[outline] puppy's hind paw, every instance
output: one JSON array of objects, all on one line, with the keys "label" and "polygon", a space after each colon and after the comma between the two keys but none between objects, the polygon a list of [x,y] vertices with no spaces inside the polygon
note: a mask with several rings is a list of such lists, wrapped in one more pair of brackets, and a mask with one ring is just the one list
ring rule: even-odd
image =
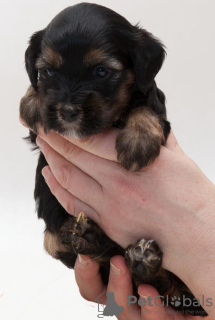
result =
[{"label": "puppy's hind paw", "polygon": [[84,254],[92,255],[95,253],[100,253],[101,249],[102,249],[101,242],[101,238],[103,234],[103,233],[99,227],[89,218],[87,218],[83,212],[80,212],[78,216],[74,225],[73,231],[72,244],[73,247],[77,253]]},{"label": "puppy's hind paw", "polygon": [[125,256],[126,262],[129,267],[134,278],[140,282],[138,283],[143,283],[148,280],[152,279],[159,271],[161,267],[162,263],[162,253],[157,243],[153,240],[147,240],[143,239],[138,241],[135,245],[131,245],[126,249]]},{"label": "puppy's hind paw", "polygon": [[86,231],[89,227],[90,229],[90,224],[88,219],[83,212],[80,212],[78,215],[78,216],[74,225],[74,234],[79,235],[77,236],[82,236]]}]

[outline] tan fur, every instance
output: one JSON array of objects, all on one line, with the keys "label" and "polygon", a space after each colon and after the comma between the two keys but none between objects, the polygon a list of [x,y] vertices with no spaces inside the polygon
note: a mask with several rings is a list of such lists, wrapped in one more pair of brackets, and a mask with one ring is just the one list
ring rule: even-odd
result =
[{"label": "tan fur", "polygon": [[45,250],[54,258],[57,258],[57,252],[65,252],[67,251],[65,246],[61,243],[60,244],[59,235],[52,233],[51,233],[48,231],[45,232],[44,241],[44,246]]},{"label": "tan fur", "polygon": [[39,69],[44,68],[48,66],[54,67],[55,68],[59,68],[62,64],[63,61],[61,55],[56,51],[48,47],[46,47],[39,58],[37,59],[36,63],[36,67]]},{"label": "tan fur", "polygon": [[118,70],[122,70],[123,68],[123,67],[120,61],[119,61],[115,58],[108,56],[105,52],[100,49],[93,49],[86,54],[84,61],[87,67],[96,65],[101,63],[105,63],[111,68]]},{"label": "tan fur", "polygon": [[41,103],[40,98],[38,92],[36,92],[32,86],[30,86],[27,91],[25,95],[26,96],[23,96],[20,102],[20,105],[26,104],[30,107],[28,108],[34,108],[34,106],[39,104]]},{"label": "tan fur", "polygon": [[[133,248],[129,249],[128,250],[130,258],[132,261],[141,260],[143,259],[143,254],[145,251],[145,250],[149,248],[150,250],[151,242],[152,244],[153,240],[148,240],[142,239],[141,241],[140,239],[138,246],[141,250],[139,251],[133,250]],[[145,263],[150,265],[151,261],[151,260],[158,259],[156,253],[152,251],[150,255],[151,256],[148,256],[145,262]]]},{"label": "tan fur", "polygon": [[[153,162],[154,159],[158,156],[160,151],[160,147],[165,141],[164,133],[157,117],[152,111],[143,106],[138,108],[133,109],[129,115],[125,128],[118,134],[116,141],[116,147],[118,154],[118,159],[121,164],[128,170],[137,171]],[[136,158],[134,159],[134,154]]]},{"label": "tan fur", "polygon": [[[33,117],[37,123],[38,122],[40,117],[39,115],[42,103],[41,100],[39,93],[37,91],[36,92],[32,86],[30,86],[27,91],[24,97],[21,99],[20,104],[20,117],[27,123],[25,124],[30,124],[30,121]],[[38,86],[39,88],[40,84],[38,81]]]},{"label": "tan fur", "polygon": [[121,104],[124,108],[127,105],[128,101],[130,98],[130,90],[129,90],[134,82],[135,79],[134,76],[133,72],[130,70],[129,69],[126,75],[125,79],[122,84],[116,97],[116,104],[117,104],[121,106]]},{"label": "tan fur", "polygon": [[133,139],[138,138],[139,138],[139,134],[140,130],[144,130],[145,135],[150,139],[150,137],[154,137],[156,136],[159,140],[161,145],[165,140],[163,131],[161,126],[156,115],[154,115],[152,111],[148,109],[138,108],[131,112],[130,116],[128,120],[127,127],[130,128],[130,134],[132,135]]}]

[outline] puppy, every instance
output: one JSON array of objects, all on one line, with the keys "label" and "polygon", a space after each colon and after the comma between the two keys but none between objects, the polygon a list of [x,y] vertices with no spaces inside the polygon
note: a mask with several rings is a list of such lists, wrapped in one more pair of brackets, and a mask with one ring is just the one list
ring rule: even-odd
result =
[{"label": "puppy", "polygon": [[[25,54],[26,69],[30,79],[31,85],[20,103],[20,116],[33,131],[29,134],[31,141],[34,145],[39,124],[47,133],[52,130],[64,135],[72,135],[80,138],[103,132],[104,130],[113,126],[120,128],[116,141],[116,148],[119,161],[126,170],[137,171],[151,163],[159,154],[161,145],[164,145],[170,131],[170,124],[166,119],[165,97],[162,91],[157,88],[154,78],[161,67],[165,57],[164,45],[147,31],[132,25],[123,17],[109,9],[95,4],[83,3],[67,8],[61,12],[50,22],[46,28],[33,34]],[[136,286],[142,283],[152,284],[162,296],[171,298],[176,296],[182,299],[183,294],[191,299],[195,299],[189,289],[176,276],[162,268],[162,253],[155,241],[142,239],[125,250],[108,238],[96,224],[82,213],[76,218],[68,214],[51,193],[41,173],[42,168],[47,165],[44,155],[40,153],[36,174],[35,197],[37,208],[38,217],[44,219],[46,225],[44,241],[44,245],[48,253],[53,257],[60,260],[69,268],[73,268],[78,253],[87,255],[99,262],[103,281],[107,284],[109,272],[109,261],[112,256],[117,254],[124,255],[133,277]],[[182,312],[207,315],[200,305],[196,307],[175,306],[171,304],[174,308]]]}]

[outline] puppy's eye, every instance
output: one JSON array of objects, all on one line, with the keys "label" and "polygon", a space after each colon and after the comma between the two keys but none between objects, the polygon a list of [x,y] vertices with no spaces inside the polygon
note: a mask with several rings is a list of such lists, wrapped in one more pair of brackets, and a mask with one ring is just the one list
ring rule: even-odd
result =
[{"label": "puppy's eye", "polygon": [[50,68],[49,68],[47,69],[46,70],[47,74],[49,77],[53,77],[55,74],[55,70],[54,70]]},{"label": "puppy's eye", "polygon": [[95,67],[94,71],[94,75],[99,78],[105,78],[109,73],[109,71],[103,67],[102,66],[99,66]]}]

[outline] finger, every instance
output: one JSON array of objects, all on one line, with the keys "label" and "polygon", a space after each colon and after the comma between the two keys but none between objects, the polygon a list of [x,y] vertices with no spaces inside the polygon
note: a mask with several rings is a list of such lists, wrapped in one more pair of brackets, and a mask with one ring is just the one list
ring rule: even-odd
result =
[{"label": "finger", "polygon": [[99,270],[99,264],[95,261],[90,259],[88,256],[78,255],[78,257],[76,260],[75,266],[74,268],[76,281],[79,288],[80,293],[83,298],[89,301],[93,302],[101,295],[100,301],[98,302],[103,303],[105,302],[101,300],[105,298],[105,295],[102,295],[101,294],[105,292],[106,288],[102,281],[102,279]]},{"label": "finger", "polygon": [[115,146],[116,140],[117,134],[118,136],[119,129],[113,129],[112,127],[112,129],[104,131],[105,132],[89,137],[88,137],[81,139],[76,139],[68,137],[65,137],[65,139],[86,151],[103,158],[107,160],[118,162],[117,157],[117,152]]},{"label": "finger", "polygon": [[172,130],[171,130],[166,142],[165,147],[166,148],[176,153],[180,154],[184,154],[183,150],[181,148],[178,143],[176,138]]},{"label": "finger", "polygon": [[52,132],[47,135],[41,133],[40,129],[40,137],[37,138],[37,144],[40,144],[44,141],[52,147],[55,151],[61,155],[70,162],[72,162],[75,166],[79,168],[84,172],[91,176],[98,181],[104,180],[104,174],[107,179],[117,173],[120,165],[111,161],[107,161],[92,154],[78,147],[67,140],[58,134]]},{"label": "finger", "polygon": [[166,314],[165,310],[164,305],[159,296],[159,294],[155,288],[149,285],[145,284],[144,285],[140,285],[138,288],[138,292],[140,296],[140,298],[139,302],[141,305],[141,315],[143,320],[155,320],[153,319],[165,320],[166,318]]},{"label": "finger", "polygon": [[110,265],[110,270],[109,281],[107,291],[107,295],[109,292],[113,292],[115,301],[119,307],[118,310],[118,314],[115,314],[119,320],[126,319],[139,319],[139,309],[137,305],[134,300],[133,291],[132,278],[129,270],[125,263],[125,259],[121,256],[115,256],[111,258]]},{"label": "finger", "polygon": [[[202,320],[203,318],[203,317],[199,316],[195,316],[187,315],[185,316],[185,320]],[[211,316],[207,316],[205,317],[204,318],[204,320],[213,320]]]},{"label": "finger", "polygon": [[[95,135],[81,139],[66,136],[62,136],[52,131],[47,136],[43,131],[41,127],[39,131],[39,136],[41,136],[45,141],[51,145],[54,141],[58,150],[55,150],[62,154],[60,151],[64,152],[64,148],[70,155],[70,150],[69,145],[71,144],[93,154],[98,157],[117,162],[117,153],[115,147],[116,138],[118,131],[117,129],[108,130],[100,134]],[[68,145],[65,140],[69,142]]]},{"label": "finger", "polygon": [[94,205],[100,206],[100,202],[102,201],[102,191],[101,187],[98,182],[97,182],[79,169],[71,163],[69,162],[56,152],[44,141],[40,148],[44,155],[50,167],[52,172],[56,179],[62,187],[68,191],[73,195],[85,203],[93,208],[97,211]]},{"label": "finger", "polygon": [[60,185],[52,173],[49,166],[47,166],[43,168],[42,173],[48,186],[49,186],[50,190],[55,197],[65,210],[70,214],[74,216],[78,216],[79,213],[82,212],[86,213],[87,216],[93,219],[97,216],[97,213],[89,206],[74,196]]},{"label": "finger", "polygon": [[[62,141],[66,140],[73,145],[82,149],[101,158],[108,160],[115,161],[113,162],[118,162],[117,157],[117,152],[115,146],[116,140],[119,130],[117,129],[106,130],[105,132],[92,136],[81,139],[73,138],[74,137],[63,136],[63,137],[58,134],[53,132],[48,135],[45,135],[41,128],[39,134],[43,139],[49,143],[52,143],[52,141],[59,141],[58,147],[63,146],[64,149],[70,151],[71,146],[65,142]],[[165,145],[166,148],[177,153],[184,153],[178,143],[172,130],[171,130]],[[62,149],[55,150],[62,154]],[[51,139],[53,134],[53,140]]]},{"label": "finger", "polygon": [[[63,137],[56,133],[52,132],[46,135],[44,133],[41,127],[38,134],[48,143],[52,146],[52,142],[55,141],[55,143],[60,142],[56,147],[57,147],[56,151],[63,155],[62,150],[58,148],[62,145],[64,149],[69,151],[69,145],[62,141],[66,140],[72,144],[86,151],[99,157],[104,159],[113,161],[118,163],[117,156],[117,152],[115,147],[116,139],[119,130],[117,129],[106,130],[105,132],[85,138],[81,139],[73,138],[74,137],[63,136]],[[165,145],[166,148],[177,153],[184,153],[177,141],[172,130],[171,130]]]}]

